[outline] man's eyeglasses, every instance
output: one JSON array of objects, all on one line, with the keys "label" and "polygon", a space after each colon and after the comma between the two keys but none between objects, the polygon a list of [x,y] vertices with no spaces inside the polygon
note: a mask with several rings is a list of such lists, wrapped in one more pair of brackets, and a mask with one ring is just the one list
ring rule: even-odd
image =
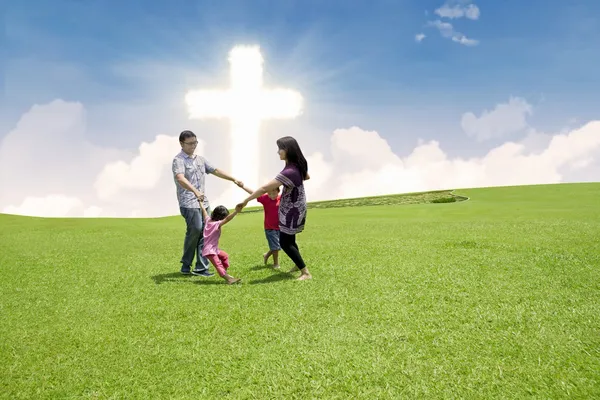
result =
[{"label": "man's eyeglasses", "polygon": [[197,145],[198,143],[198,141],[193,141],[195,142],[183,142],[183,144],[190,145]]}]

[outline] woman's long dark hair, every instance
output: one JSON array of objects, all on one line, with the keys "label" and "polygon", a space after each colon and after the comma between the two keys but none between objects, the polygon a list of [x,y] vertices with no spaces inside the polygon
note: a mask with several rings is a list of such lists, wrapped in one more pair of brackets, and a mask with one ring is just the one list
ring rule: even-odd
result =
[{"label": "woman's long dark hair", "polygon": [[285,136],[277,140],[276,145],[277,143],[278,148],[285,151],[287,160],[288,163],[293,164],[297,166],[304,180],[308,172],[308,166],[307,161],[304,156],[297,141],[293,137],[289,136]]}]

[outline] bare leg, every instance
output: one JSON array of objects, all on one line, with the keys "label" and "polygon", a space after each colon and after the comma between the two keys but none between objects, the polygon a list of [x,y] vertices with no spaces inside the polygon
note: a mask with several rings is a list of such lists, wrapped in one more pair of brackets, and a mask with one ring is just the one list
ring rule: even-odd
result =
[{"label": "bare leg", "polygon": [[231,285],[237,283],[241,281],[241,279],[239,278],[235,278],[227,274],[226,274],[222,277],[226,280],[227,284]]},{"label": "bare leg", "polygon": [[290,258],[294,262],[295,266],[287,273],[292,273],[297,271],[301,271],[301,276],[297,279],[302,280],[310,279],[312,277],[309,272],[300,254],[299,249],[296,243],[295,235],[290,235],[280,232],[280,240],[281,246],[284,251]]},{"label": "bare leg", "polygon": [[307,267],[306,267],[302,269],[301,268],[301,273],[300,277],[297,278],[297,280],[307,280],[312,278],[312,276],[309,271]]},{"label": "bare leg", "polygon": [[273,251],[272,250],[273,259],[274,263],[273,268],[277,269],[280,268],[278,260],[279,251],[277,250]]},{"label": "bare leg", "polygon": [[207,256],[219,274],[229,285],[237,283],[241,281],[241,279],[230,276],[227,272],[230,266],[228,254],[222,250],[219,250],[219,253],[217,255],[213,255]]},{"label": "bare leg", "polygon": [[263,255],[264,264],[266,265],[269,257],[274,253],[271,251],[268,252],[264,254]]}]

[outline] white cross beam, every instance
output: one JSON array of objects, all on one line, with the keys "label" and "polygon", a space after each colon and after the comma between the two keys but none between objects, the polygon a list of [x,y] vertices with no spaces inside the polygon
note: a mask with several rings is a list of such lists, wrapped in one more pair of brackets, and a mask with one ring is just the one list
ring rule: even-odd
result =
[{"label": "white cross beam", "polygon": [[[231,174],[235,178],[241,180],[251,189],[256,190],[260,184],[258,178],[260,159],[258,141],[261,122],[266,119],[294,118],[302,112],[303,97],[296,91],[285,89],[279,89],[267,90],[263,89],[263,59],[258,46],[237,46],[231,50],[229,56],[231,87],[227,90],[197,90],[188,92],[186,99],[190,119],[225,118],[230,119],[232,143],[230,151],[231,161]],[[239,200],[239,194],[231,201]]]}]

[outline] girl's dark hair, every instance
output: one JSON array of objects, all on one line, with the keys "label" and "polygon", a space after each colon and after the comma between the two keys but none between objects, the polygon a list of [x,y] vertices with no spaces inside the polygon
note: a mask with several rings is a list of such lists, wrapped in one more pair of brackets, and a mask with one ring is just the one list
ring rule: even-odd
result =
[{"label": "girl's dark hair", "polygon": [[308,172],[308,166],[307,161],[304,156],[297,141],[293,137],[289,136],[285,136],[277,140],[277,144],[278,148],[286,152],[286,156],[288,163],[296,165],[300,171],[302,177],[305,179]]},{"label": "girl's dark hair", "polygon": [[179,140],[180,142],[184,142],[187,139],[192,138],[196,138],[196,136],[192,131],[188,130],[185,130],[180,133]]},{"label": "girl's dark hair", "polygon": [[219,221],[224,219],[229,215],[229,211],[225,206],[219,205],[221,206],[217,206],[212,212],[211,215],[211,219],[214,221]]}]

